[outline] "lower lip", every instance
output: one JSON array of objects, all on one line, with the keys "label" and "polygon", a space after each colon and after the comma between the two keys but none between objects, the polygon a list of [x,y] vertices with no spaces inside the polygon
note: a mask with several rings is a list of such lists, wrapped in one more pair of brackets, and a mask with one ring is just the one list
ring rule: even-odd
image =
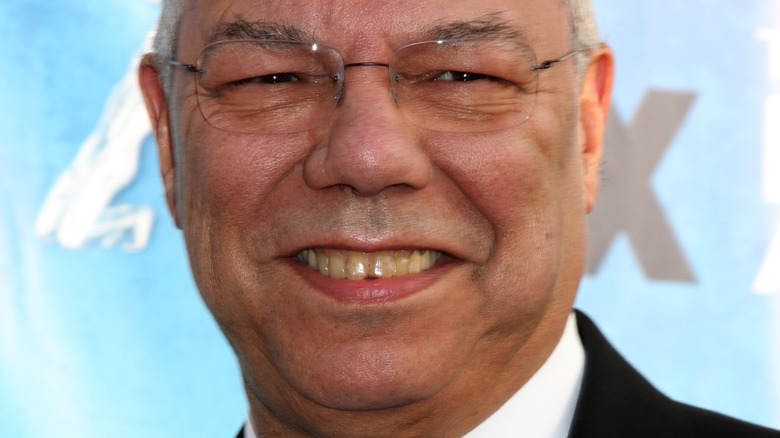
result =
[{"label": "lower lip", "polygon": [[385,279],[357,280],[332,279],[295,260],[291,261],[293,267],[299,274],[312,288],[330,298],[346,304],[360,304],[364,305],[397,301],[419,293],[427,289],[440,279],[452,265],[451,261],[444,258],[427,271],[420,273]]}]

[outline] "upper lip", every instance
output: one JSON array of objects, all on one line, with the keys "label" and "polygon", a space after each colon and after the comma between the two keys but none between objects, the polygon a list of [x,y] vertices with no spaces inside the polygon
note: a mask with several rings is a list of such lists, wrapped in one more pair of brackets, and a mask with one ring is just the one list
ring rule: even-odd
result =
[{"label": "upper lip", "polygon": [[[431,214],[426,213],[425,207],[404,207],[393,213],[385,211],[375,214],[351,212],[355,209],[346,207],[347,212],[340,212],[336,204],[326,209],[318,209],[315,203],[309,211],[294,210],[285,215],[279,215],[272,220],[275,227],[272,231],[264,227],[247,236],[257,244],[265,247],[264,254],[281,258],[294,257],[304,249],[328,249],[371,253],[383,251],[422,249],[438,251],[453,259],[483,265],[490,257],[490,230],[485,227],[462,222],[435,208]],[[317,210],[322,210],[322,214],[316,214]]]}]

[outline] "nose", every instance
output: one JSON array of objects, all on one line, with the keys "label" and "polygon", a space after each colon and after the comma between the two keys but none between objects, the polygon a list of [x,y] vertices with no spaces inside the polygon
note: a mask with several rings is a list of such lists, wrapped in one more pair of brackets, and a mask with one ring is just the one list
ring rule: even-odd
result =
[{"label": "nose", "polygon": [[385,65],[363,64],[347,70],[345,93],[334,122],[324,140],[314,148],[304,163],[304,180],[311,188],[322,189],[337,186],[349,187],[357,195],[367,197],[374,196],[391,187],[401,187],[420,189],[426,186],[431,176],[431,165],[415,128],[405,120],[393,98],[389,88],[389,73]]}]

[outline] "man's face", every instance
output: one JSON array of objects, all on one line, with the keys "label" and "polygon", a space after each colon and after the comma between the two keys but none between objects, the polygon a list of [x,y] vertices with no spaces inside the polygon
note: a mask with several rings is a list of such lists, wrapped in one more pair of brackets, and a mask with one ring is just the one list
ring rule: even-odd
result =
[{"label": "man's face", "polygon": [[[170,201],[178,212],[200,293],[238,355],[253,409],[266,410],[281,418],[316,418],[328,410],[357,411],[413,408],[431,415],[433,405],[462,411],[461,418],[481,415],[472,405],[491,406],[504,400],[530,377],[554,347],[571,306],[584,263],[584,217],[594,198],[598,146],[589,141],[593,123],[583,122],[581,93],[572,59],[540,73],[536,106],[529,120],[507,129],[477,133],[446,133],[421,130],[406,120],[392,98],[387,68],[361,67],[346,70],[345,96],[332,121],[316,129],[294,134],[238,134],[217,129],[205,121],[196,102],[194,82],[186,72],[177,73],[171,109],[166,108],[160,140],[163,157],[174,143],[175,163],[163,167]],[[559,1],[476,1],[405,0],[390,2],[309,0],[299,1],[201,0],[185,14],[176,59],[193,64],[218,25],[237,21],[270,23],[296,29],[341,51],[346,62],[386,62],[396,48],[420,40],[431,28],[493,17],[519,31],[540,61],[560,57],[571,51],[567,13]],[[312,257],[332,267],[343,257],[348,271],[360,262],[426,253],[444,254],[423,272],[378,279],[350,280],[324,275],[300,260]]]}]

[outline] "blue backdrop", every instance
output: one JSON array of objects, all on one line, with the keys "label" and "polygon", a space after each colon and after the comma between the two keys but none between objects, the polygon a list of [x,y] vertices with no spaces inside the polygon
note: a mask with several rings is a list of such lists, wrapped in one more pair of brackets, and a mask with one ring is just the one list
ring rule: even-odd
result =
[{"label": "blue backdrop", "polygon": [[[156,154],[134,86],[134,66],[156,21],[159,5],[150,0],[4,0],[0,5],[0,270],[0,436],[161,437],[174,433],[198,437],[231,436],[247,413],[238,368],[225,341],[197,295],[189,273],[181,237],[168,217],[159,181]],[[604,190],[592,220],[590,273],[584,280],[577,305],[592,315],[619,349],[654,383],[675,398],[780,429],[780,96],[780,9],[775,1],[594,1],[604,37],[616,50],[618,77],[605,159]]]}]

